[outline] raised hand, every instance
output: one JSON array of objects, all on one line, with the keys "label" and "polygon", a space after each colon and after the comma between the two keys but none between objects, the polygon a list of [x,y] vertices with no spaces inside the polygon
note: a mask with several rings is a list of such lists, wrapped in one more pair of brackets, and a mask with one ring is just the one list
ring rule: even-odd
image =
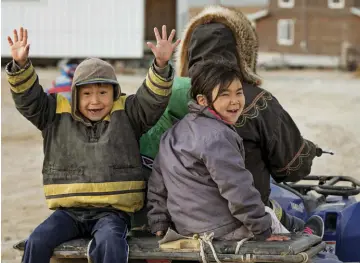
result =
[{"label": "raised hand", "polygon": [[147,42],[148,47],[151,49],[155,57],[157,66],[161,67],[165,67],[170,59],[175,49],[179,44],[180,43],[180,39],[179,39],[174,43],[172,43],[176,31],[173,29],[168,39],[167,37],[167,33],[165,24],[162,27],[162,36],[161,38],[158,30],[155,26],[154,31],[157,43],[156,46],[152,43],[151,42]]},{"label": "raised hand", "polygon": [[19,66],[24,67],[28,58],[28,57],[30,46],[27,42],[28,37],[28,33],[26,29],[25,30],[21,27],[19,31],[20,31],[20,33],[19,37],[16,29],[14,29],[13,33],[14,35],[12,40],[10,36],[7,37],[8,41],[11,51],[11,55],[14,60]]}]

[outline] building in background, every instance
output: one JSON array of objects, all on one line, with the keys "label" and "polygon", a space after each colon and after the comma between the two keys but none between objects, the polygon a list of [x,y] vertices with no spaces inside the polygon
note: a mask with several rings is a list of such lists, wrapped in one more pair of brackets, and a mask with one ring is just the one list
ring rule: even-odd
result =
[{"label": "building in background", "polygon": [[[147,40],[154,41],[153,28],[167,24],[169,31],[172,27],[177,29],[177,37],[181,37],[183,29],[190,19],[209,4],[219,4],[241,10],[252,22],[258,33],[260,44],[259,65],[263,66],[326,67],[336,67],[353,68],[360,63],[360,36],[357,32],[360,25],[360,0],[135,0],[131,1],[121,0],[3,0],[1,9],[2,21],[1,29],[3,36],[11,33],[13,29],[23,25],[29,29],[32,58],[57,61],[64,58],[83,58],[91,56],[95,56],[111,60],[141,61],[142,65],[147,64],[152,55],[146,44]],[[1,38],[3,63],[7,62],[10,55],[7,45],[7,41],[5,37]]]},{"label": "building in background", "polygon": [[[2,19],[1,28],[3,36],[12,35],[12,30],[21,26],[27,27],[29,34],[29,40],[31,44],[31,56],[39,58],[82,58],[92,56],[107,58],[137,59],[143,57],[144,21],[144,0],[138,0],[127,1],[123,0],[60,0],[2,0],[1,13]],[[2,57],[10,57],[6,37],[1,37],[2,48],[1,53]]]},{"label": "building in background", "polygon": [[[245,6],[251,3],[264,3],[265,0],[167,0],[78,0],[74,1],[66,0],[2,0],[1,16],[3,21],[1,28],[3,35],[11,34],[13,29],[22,25],[28,28],[32,44],[32,56],[43,58],[81,57],[93,55],[108,58],[134,59],[143,57],[145,41],[154,40],[153,27],[161,27],[164,23],[170,28],[177,28],[177,36],[181,37],[182,30],[189,19],[189,11],[202,9],[206,5],[213,4],[236,5]],[[11,56],[5,47],[0,54],[5,58]],[[7,38],[1,38],[3,47],[7,46]]]},{"label": "building in background", "polygon": [[187,21],[200,12],[207,4],[219,4],[242,11],[252,22],[257,32],[259,39],[259,66],[278,68],[286,66],[293,67],[324,67],[341,68],[353,70],[360,65],[360,36],[357,32],[360,27],[360,0],[259,0],[255,1],[219,0],[198,0],[194,1],[181,1],[184,14],[186,9],[188,10],[184,19],[178,19],[181,23],[177,28],[183,28]]},{"label": "building in background", "polygon": [[260,43],[260,65],[264,65],[273,63],[275,65],[281,63],[291,66],[340,67],[352,70],[358,65],[360,65],[360,36],[359,32],[360,24],[360,0],[269,0],[268,7],[257,14],[259,14],[255,20],[256,28]]},{"label": "building in background", "polygon": [[[21,26],[28,28],[31,45],[31,56],[42,64],[51,64],[63,59],[77,58],[81,59],[86,57],[93,56],[111,60],[142,60],[148,51],[145,43],[149,40],[154,40],[154,26],[161,27],[165,23],[170,29],[175,27],[180,34],[182,30],[181,26],[187,22],[188,1],[164,0],[75,0],[2,0],[1,12],[2,20],[1,27],[2,35],[12,35],[12,30]],[[5,36],[1,40],[2,47],[1,54],[3,60],[2,64],[6,63],[10,57],[7,40]]]},{"label": "building in background", "polygon": [[184,28],[190,19],[197,14],[207,6],[213,4],[220,4],[224,6],[231,7],[242,11],[243,13],[251,15],[266,8],[267,0],[145,0],[145,39],[150,40],[154,40],[153,27],[161,27],[161,25],[165,24],[172,28],[177,28],[177,36],[180,37]]}]

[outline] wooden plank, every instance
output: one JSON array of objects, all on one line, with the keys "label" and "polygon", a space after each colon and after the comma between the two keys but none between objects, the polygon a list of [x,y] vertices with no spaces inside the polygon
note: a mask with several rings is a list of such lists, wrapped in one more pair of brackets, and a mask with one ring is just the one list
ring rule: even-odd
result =
[{"label": "wooden plank", "polygon": [[[263,258],[269,259],[273,258],[277,258],[281,255],[288,255],[287,260],[291,261],[295,259],[296,263],[299,258],[298,254],[315,246],[322,241],[319,237],[312,235],[304,235],[290,234],[290,241],[278,242],[262,242],[248,241],[242,246],[239,253],[242,254],[250,254],[260,259]],[[201,260],[200,258],[199,252],[187,252],[179,250],[174,251],[168,250],[164,251],[159,248],[158,241],[159,239],[155,237],[130,237],[128,240],[130,251],[129,259],[148,259],[161,258],[181,260]],[[89,240],[85,239],[77,239],[65,243],[56,248],[53,255],[58,258],[65,258],[77,259],[86,258],[87,246]],[[222,256],[226,262],[228,258],[232,260],[239,260],[238,255],[234,255],[237,243],[234,241],[214,241],[213,243],[216,253]],[[20,242],[13,247],[19,250],[24,250],[24,242]],[[206,254],[211,257],[212,253],[209,247],[207,245],[205,249]]]},{"label": "wooden plank", "polygon": [[[257,262],[296,263],[301,263],[306,262],[314,256],[321,251],[323,251],[326,245],[323,241],[321,243],[314,247],[306,251],[296,255],[268,255],[240,254],[236,255],[232,254],[217,254],[218,259],[223,262]],[[129,261],[131,263],[141,262],[141,260],[150,259],[166,259],[170,260],[191,261],[202,261],[200,254],[192,252],[188,253],[174,252],[170,253],[158,252],[140,252],[134,253],[130,252]],[[88,261],[86,259],[72,258],[53,258],[51,263],[84,263]],[[214,254],[206,252],[207,262],[215,262]]]}]

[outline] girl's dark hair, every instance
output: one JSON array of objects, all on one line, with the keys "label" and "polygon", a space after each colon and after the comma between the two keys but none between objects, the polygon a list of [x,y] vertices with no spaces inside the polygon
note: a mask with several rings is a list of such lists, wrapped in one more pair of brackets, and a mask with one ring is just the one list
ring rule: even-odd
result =
[{"label": "girl's dark hair", "polygon": [[242,81],[241,74],[238,65],[222,59],[217,60],[211,60],[199,62],[192,67],[190,72],[191,82],[190,97],[196,101],[197,99],[197,95],[204,95],[210,104],[211,105],[218,98],[212,98],[212,92],[215,87],[219,85],[218,96],[227,89],[233,81],[237,79]]}]

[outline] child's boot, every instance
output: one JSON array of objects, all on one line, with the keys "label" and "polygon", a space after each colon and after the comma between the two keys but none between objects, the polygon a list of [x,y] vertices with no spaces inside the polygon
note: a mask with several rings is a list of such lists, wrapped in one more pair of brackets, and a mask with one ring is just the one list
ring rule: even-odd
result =
[{"label": "child's boot", "polygon": [[304,228],[303,233],[308,234],[316,235],[322,238],[323,238],[324,232],[324,223],[323,219],[320,216],[316,215],[312,215],[307,221]]}]

